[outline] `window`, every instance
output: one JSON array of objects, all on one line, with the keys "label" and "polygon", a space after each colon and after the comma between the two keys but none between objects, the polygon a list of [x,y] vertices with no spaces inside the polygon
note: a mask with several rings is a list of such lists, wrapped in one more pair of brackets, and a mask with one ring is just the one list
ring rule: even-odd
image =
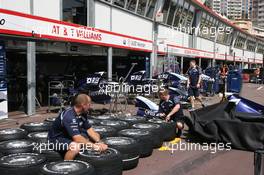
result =
[{"label": "window", "polygon": [[184,4],[184,8],[183,8],[181,16],[180,21],[179,23],[183,26],[186,27],[185,24],[185,20],[188,14],[189,4],[190,3],[185,2]]},{"label": "window", "polygon": [[125,7],[125,0],[113,0],[113,4],[123,8]]},{"label": "window", "polygon": [[211,22],[210,19],[211,21],[211,16],[207,14],[206,20],[205,23],[205,28],[206,32],[204,32],[204,37],[208,39],[210,39],[211,34],[210,30],[211,26]]},{"label": "window", "polygon": [[172,25],[175,13],[176,10],[178,6],[177,5],[177,1],[172,1],[170,7],[168,18],[167,23],[168,25]]},{"label": "window", "polygon": [[77,1],[73,0],[63,0],[63,21],[74,23],[87,26],[87,1],[85,0],[81,0]]},{"label": "window", "polygon": [[224,44],[225,36],[224,37],[225,33],[225,29],[226,29],[224,24],[223,23],[219,23],[218,26],[218,32],[219,30],[217,37],[217,42]]},{"label": "window", "polygon": [[229,42],[228,41],[228,40],[231,35],[232,34],[227,34],[227,26],[225,26],[224,35],[223,34],[224,38],[223,36],[223,42],[224,44]]},{"label": "window", "polygon": [[[145,16],[147,15],[145,15],[146,13],[146,9],[148,5],[150,2],[150,0],[139,0],[138,3],[137,13],[140,15]],[[154,7],[155,9],[155,5],[154,3]],[[154,12],[154,9],[153,10]]]},{"label": "window", "polygon": [[186,21],[185,26],[188,27],[192,27],[193,24],[194,14],[195,9],[194,6],[191,5],[188,12],[186,19]]},{"label": "window", "polygon": [[153,16],[156,4],[156,0],[149,0],[149,2],[146,8],[146,17],[151,18],[153,18]]},{"label": "window", "polygon": [[263,43],[259,43],[257,47],[257,53],[259,53],[264,54],[264,44]]},{"label": "window", "polygon": [[253,37],[252,40],[248,40],[247,43],[247,50],[254,52],[256,47],[256,41],[253,40]]},{"label": "window", "polygon": [[127,5],[127,9],[133,12],[135,12],[137,3],[137,0],[128,0]]},{"label": "window", "polygon": [[227,43],[226,41],[227,45],[230,45],[232,41],[233,36],[232,38],[233,35],[232,34],[234,30],[232,27],[228,26],[226,27],[227,33],[226,31],[227,39]]},{"label": "window", "polygon": [[145,16],[145,11],[147,3],[147,0],[139,0],[137,11],[138,14],[144,16]]},{"label": "window", "polygon": [[211,16],[209,23],[209,32],[210,30],[209,34],[209,38],[214,41],[217,34],[217,28],[216,19],[212,17]]},{"label": "window", "polygon": [[170,0],[165,0],[164,6],[163,7],[162,12],[164,16],[163,22],[166,23],[167,17],[169,12],[170,4]]},{"label": "window", "polygon": [[208,34],[208,23],[207,16],[208,16],[205,12],[204,14],[203,12],[202,17],[199,28],[200,28],[199,36],[206,38],[207,38]]},{"label": "window", "polygon": [[241,34],[236,38],[235,45],[235,47],[238,48],[243,49],[246,41],[246,36],[245,36]]},{"label": "window", "polygon": [[173,24],[173,26],[178,27],[179,27],[180,21],[182,14],[182,13],[184,2],[183,0],[179,0],[178,3],[178,8],[176,13],[175,16]]}]

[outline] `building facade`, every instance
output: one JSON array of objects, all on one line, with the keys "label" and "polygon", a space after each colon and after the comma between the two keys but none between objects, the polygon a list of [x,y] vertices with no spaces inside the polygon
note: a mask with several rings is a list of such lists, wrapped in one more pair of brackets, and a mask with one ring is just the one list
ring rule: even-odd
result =
[{"label": "building facade", "polygon": [[264,39],[264,28],[256,27],[254,26],[252,31],[252,35],[253,34],[258,37]]},{"label": "building facade", "polygon": [[246,20],[251,19],[252,19],[252,12],[253,0],[242,0],[242,19]]},{"label": "building facade", "polygon": [[233,20],[237,19],[241,19],[242,17],[242,0],[227,0],[226,3],[226,15],[229,19]]},{"label": "building facade", "polygon": [[223,9],[221,8],[222,6],[222,0],[212,0],[212,7],[213,11],[219,14],[223,14]]},{"label": "building facade", "polygon": [[253,10],[252,9],[253,13],[252,11],[253,16],[252,14],[253,25],[259,27],[264,28],[264,1],[258,0],[253,0],[253,6],[252,4]]},{"label": "building facade", "polygon": [[243,19],[247,20],[252,18],[252,4],[253,6],[252,0],[212,0],[212,9],[217,13],[222,15],[223,16],[227,16],[230,20],[240,19],[238,20]]}]

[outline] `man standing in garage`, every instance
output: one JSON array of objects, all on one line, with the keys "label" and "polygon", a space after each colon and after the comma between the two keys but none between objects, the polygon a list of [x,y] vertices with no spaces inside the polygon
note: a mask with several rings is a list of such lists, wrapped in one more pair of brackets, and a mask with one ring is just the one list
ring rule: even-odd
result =
[{"label": "man standing in garage", "polygon": [[185,118],[183,112],[180,102],[179,98],[176,96],[174,96],[170,95],[167,89],[166,89],[159,91],[159,96],[160,100],[159,107],[159,116],[165,119],[167,122],[172,120],[172,121],[176,122],[177,133],[177,137],[180,137],[184,128],[184,122]]},{"label": "man standing in garage", "polygon": [[64,158],[66,160],[73,160],[78,153],[82,150],[87,149],[94,149],[98,151],[104,151],[109,147],[100,141],[100,135],[92,129],[88,121],[86,116],[91,104],[91,98],[85,94],[80,94],[75,97],[73,102],[73,106],[60,113],[60,114],[55,120],[48,134],[48,139],[50,143],[55,147],[55,150],[61,153],[65,153]]},{"label": "man standing in garage", "polygon": [[260,68],[260,74],[261,84],[264,84],[264,67]]},{"label": "man standing in garage", "polygon": [[194,104],[195,100],[199,101],[203,107],[205,107],[204,106],[200,97],[201,78],[201,74],[202,74],[201,68],[196,65],[196,61],[194,60],[193,59],[190,63],[190,67],[187,72],[188,76],[187,89],[188,87],[188,95],[190,96],[190,100],[192,108],[191,110],[194,110],[195,106]]}]

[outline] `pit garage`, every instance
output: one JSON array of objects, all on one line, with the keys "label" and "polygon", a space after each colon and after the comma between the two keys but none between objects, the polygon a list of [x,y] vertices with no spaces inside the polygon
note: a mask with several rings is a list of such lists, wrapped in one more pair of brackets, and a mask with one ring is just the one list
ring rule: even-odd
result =
[{"label": "pit garage", "polygon": [[[89,74],[96,72],[107,72],[107,48],[105,47],[96,46],[73,43],[53,42],[37,42],[36,47],[36,100],[39,105],[44,106],[48,106],[48,84],[52,77],[59,76],[63,76],[67,75],[75,84]],[[9,112],[18,110],[26,112],[27,80],[27,68],[26,41],[8,40],[5,41],[7,62],[8,100]],[[125,77],[132,63],[137,63],[132,72],[143,70],[150,70],[147,63],[151,54],[145,52],[125,50],[126,49],[117,49],[113,48],[113,79],[117,81],[121,77]]]}]

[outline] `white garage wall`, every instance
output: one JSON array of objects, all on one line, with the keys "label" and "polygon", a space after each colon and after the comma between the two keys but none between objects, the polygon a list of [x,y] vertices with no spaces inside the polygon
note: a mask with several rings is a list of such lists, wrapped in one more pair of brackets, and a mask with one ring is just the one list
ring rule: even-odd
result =
[{"label": "white garage wall", "polygon": [[246,62],[248,58],[252,58],[250,59],[254,58],[254,54],[255,55],[253,52],[245,51],[244,51],[244,56],[246,60]]},{"label": "white garage wall", "polygon": [[214,42],[211,41],[203,38],[197,37],[197,49],[205,51],[212,52],[214,51]]},{"label": "white garage wall", "polygon": [[223,54],[227,53],[229,56],[229,46],[224,45],[222,44],[216,43],[216,50],[219,54]]},{"label": "white garage wall", "polygon": [[[152,40],[152,22],[143,18],[124,11],[120,9],[113,7],[112,7],[107,4],[106,4],[96,1],[95,4],[95,26],[96,28],[111,31],[122,34],[140,38],[150,40]],[[111,25],[111,11],[112,12],[112,27]]]},{"label": "white garage wall", "polygon": [[263,54],[256,53],[256,59],[263,60]]},{"label": "white garage wall", "polygon": [[243,55],[243,50],[235,48],[233,48],[233,52],[235,53],[235,57],[236,56],[242,57]]},{"label": "white garage wall", "polygon": [[29,15],[30,11],[30,0],[0,0],[0,8],[16,11],[24,13],[28,13]]},{"label": "white garage wall", "polygon": [[101,3],[97,1],[95,3],[95,28],[106,30],[110,31],[110,6],[106,4]]},{"label": "white garage wall", "polygon": [[152,40],[152,22],[143,18],[137,16],[123,11],[119,9],[113,8],[112,11],[112,31],[114,32],[132,36],[134,37],[138,37],[143,39]]},{"label": "white garage wall", "polygon": [[167,43],[171,44],[185,47],[189,47],[190,36],[188,34],[184,33],[181,32],[173,29],[169,27],[163,25],[159,25],[158,28],[158,40],[161,41],[165,41]]},{"label": "white garage wall", "polygon": [[42,1],[38,0],[34,0],[34,5],[33,7],[34,11],[34,15],[39,16],[40,16],[53,19],[60,20],[60,15],[62,10],[60,6],[60,0],[46,0]]}]

